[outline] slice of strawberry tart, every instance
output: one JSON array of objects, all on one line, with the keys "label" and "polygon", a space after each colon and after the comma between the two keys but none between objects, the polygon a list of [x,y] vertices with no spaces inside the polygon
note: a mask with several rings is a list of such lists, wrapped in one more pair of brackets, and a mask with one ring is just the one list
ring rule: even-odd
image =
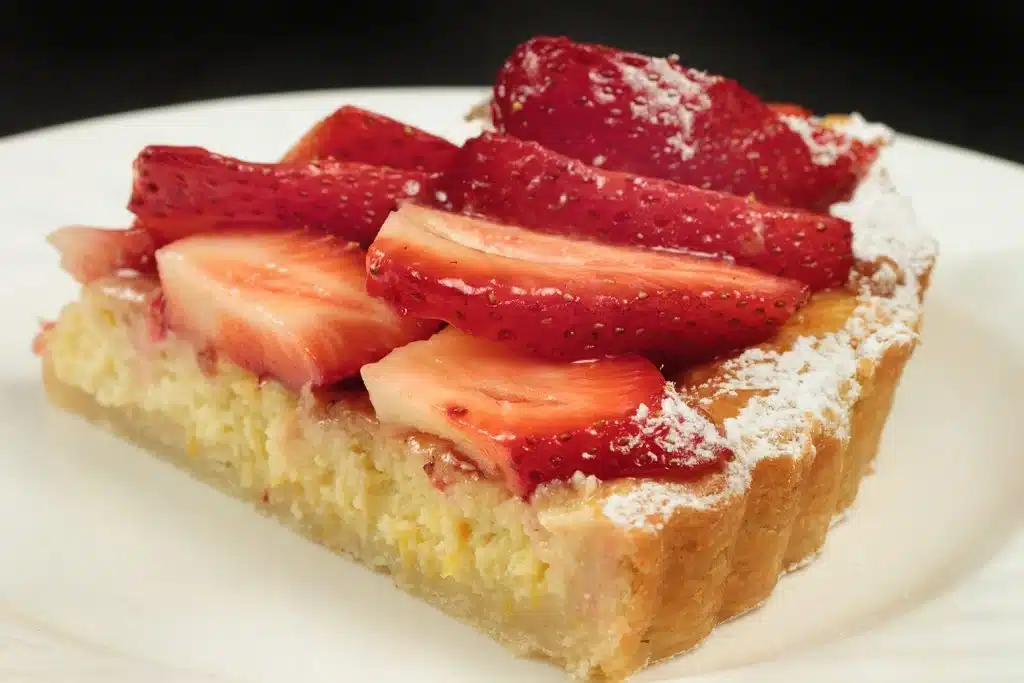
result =
[{"label": "slice of strawberry tart", "polygon": [[935,247],[876,161],[887,132],[855,118],[820,119],[793,105],[768,105],[734,82],[661,59],[544,36],[519,45],[501,68],[491,99],[488,130],[460,145],[372,112],[345,106],[316,125],[276,163],[253,163],[190,147],[148,147],[135,159],[130,228],[65,227],[49,237],[83,292],[35,340],[48,393],[55,404],[103,425],[272,515],[317,542],[391,574],[398,585],[479,628],[520,654],[545,656],[577,677],[615,679],[695,646],[719,623],[766,600],[780,576],[818,553],[833,520],[849,506],[874,456],[903,366],[913,350]]}]

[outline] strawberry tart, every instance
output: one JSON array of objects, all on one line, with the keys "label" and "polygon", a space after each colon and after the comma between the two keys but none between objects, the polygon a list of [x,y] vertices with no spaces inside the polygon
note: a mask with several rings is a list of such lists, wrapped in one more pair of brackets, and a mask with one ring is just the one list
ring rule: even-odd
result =
[{"label": "strawberry tart", "polygon": [[545,657],[580,678],[617,679],[697,645],[721,622],[763,603],[782,574],[812,560],[870,469],[901,373],[918,340],[922,302],[937,250],[878,159],[891,133],[856,116],[818,117],[797,106],[766,103],[732,80],[661,59],[563,38],[537,37],[517,46],[498,72],[479,134],[459,145],[376,113],[346,106],[320,122],[278,161],[256,164],[195,147],[148,146],[135,158],[129,228],[64,227],[49,237],[83,291],[35,339],[51,401],[153,451],[327,547],[392,575],[396,584],[487,633],[519,654]]}]

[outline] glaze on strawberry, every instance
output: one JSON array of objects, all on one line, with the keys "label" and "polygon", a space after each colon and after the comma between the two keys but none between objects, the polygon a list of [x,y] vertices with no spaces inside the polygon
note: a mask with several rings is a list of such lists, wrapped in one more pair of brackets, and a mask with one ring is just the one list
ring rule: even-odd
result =
[{"label": "glaze on strawberry", "polygon": [[635,355],[573,364],[514,355],[503,345],[475,338],[449,328],[424,341],[410,344],[361,370],[374,409],[382,423],[418,430],[446,439],[467,455],[484,475],[502,479],[513,493],[528,498],[541,483],[570,479],[576,472],[604,479],[641,476],[686,480],[719,469],[732,454],[714,425],[701,413],[686,406],[652,363]]},{"label": "glaze on strawberry", "polygon": [[240,224],[255,224],[282,229],[308,227],[338,235],[347,240],[368,244],[399,200],[417,199],[429,202],[434,200],[436,176],[420,171],[391,169],[352,162],[322,160],[299,164],[275,164],[251,163],[213,153],[197,147],[149,146],[139,154],[134,164],[134,179],[129,208],[139,219],[139,223],[164,243],[193,234],[218,230],[222,227]]},{"label": "glaze on strawberry", "polygon": [[405,315],[443,320],[472,335],[499,341],[530,354],[569,360],[627,353],[694,360],[765,340],[807,299],[807,288],[804,284],[711,259],[580,241],[408,204],[391,214],[367,254],[367,291],[388,301]]},{"label": "glaze on strawberry", "polygon": [[640,246],[659,250],[717,256],[772,274],[800,280],[816,290],[846,285],[853,262],[851,226],[843,219],[805,211],[769,206],[744,198],[667,181],[600,169],[543,148],[538,144],[495,133],[485,133],[466,142],[444,185],[453,209],[554,234],[592,238],[606,243]]},{"label": "glaze on strawberry", "polygon": [[332,384],[357,374],[364,364],[377,360],[393,349],[431,334],[439,327],[436,323],[404,318],[365,292],[364,253],[354,244],[345,242],[332,235],[301,231],[264,231],[248,229],[195,235],[158,249],[156,257],[162,287],[167,327],[202,350],[211,349],[256,375],[268,374],[293,390]]},{"label": "glaze on strawberry", "polygon": [[536,37],[518,46],[499,70],[490,112],[497,131],[537,142],[553,150],[603,168],[630,172],[743,196],[754,195],[759,202],[824,211],[835,202],[848,199],[877,156],[879,149],[819,124],[811,118],[780,113],[732,80],[681,66],[676,58],[661,59],[594,44],[578,43],[563,37]]},{"label": "glaze on strawberry", "polygon": [[458,147],[449,141],[380,114],[352,106],[343,106],[317,124],[285,154],[281,161],[287,163],[299,163],[329,158],[397,169],[427,172],[443,172],[447,170]]}]

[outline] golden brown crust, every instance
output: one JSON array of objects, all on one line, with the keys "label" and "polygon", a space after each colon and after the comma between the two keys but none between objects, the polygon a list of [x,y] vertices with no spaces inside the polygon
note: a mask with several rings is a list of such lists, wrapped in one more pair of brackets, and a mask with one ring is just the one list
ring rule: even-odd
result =
[{"label": "golden brown crust", "polygon": [[738,494],[714,509],[698,513],[689,509],[669,521],[660,535],[659,553],[662,571],[658,577],[657,602],[644,638],[648,647],[651,661],[658,661],[688,650],[695,646],[709,634],[717,623],[723,587],[729,574],[731,553],[736,535],[741,523],[745,506],[744,496]]}]

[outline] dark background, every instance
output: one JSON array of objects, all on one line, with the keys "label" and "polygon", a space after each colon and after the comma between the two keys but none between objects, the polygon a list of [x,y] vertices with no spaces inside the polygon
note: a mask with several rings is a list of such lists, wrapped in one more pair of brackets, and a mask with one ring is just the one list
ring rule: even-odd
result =
[{"label": "dark background", "polygon": [[864,0],[773,1],[707,0],[584,2],[396,2],[260,3],[59,4],[45,1],[3,0],[0,11],[0,135],[90,116],[157,105],[248,93],[355,86],[489,83],[499,64],[516,43],[536,33],[563,34],[661,55],[676,53],[689,65],[732,76],[765,98],[800,102],[820,113],[855,110],[898,129],[1024,162],[1020,66],[1024,28],[1024,1],[981,0],[951,4]]}]

